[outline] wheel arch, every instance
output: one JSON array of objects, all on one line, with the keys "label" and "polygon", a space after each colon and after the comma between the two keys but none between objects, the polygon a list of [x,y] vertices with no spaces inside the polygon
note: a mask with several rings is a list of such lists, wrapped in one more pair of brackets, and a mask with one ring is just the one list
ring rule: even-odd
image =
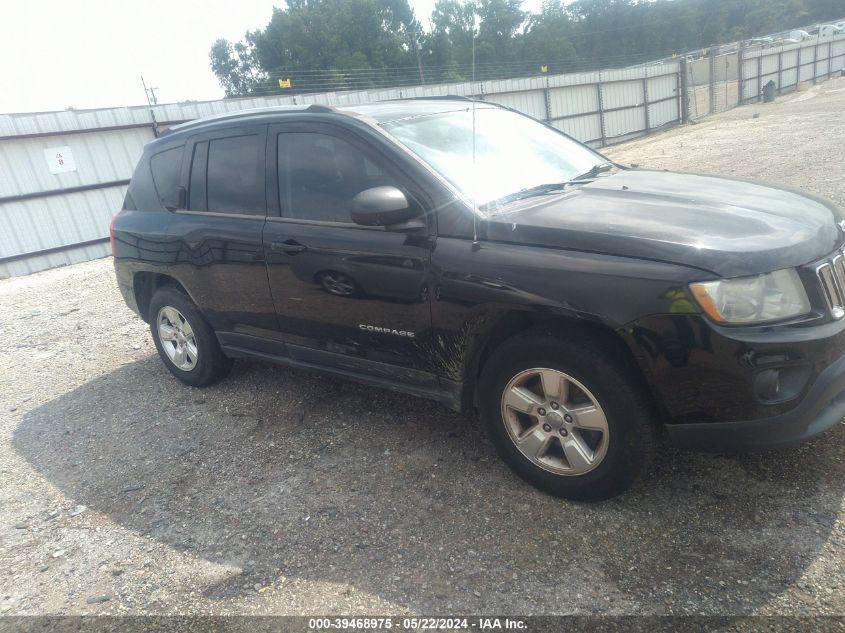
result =
[{"label": "wheel arch", "polygon": [[138,271],[133,276],[133,289],[140,316],[148,323],[150,319],[149,310],[150,301],[157,290],[162,287],[168,286],[173,287],[186,295],[190,296],[184,286],[172,276],[160,273],[149,271]]},{"label": "wheel arch", "polygon": [[505,342],[516,336],[532,332],[539,334],[547,334],[571,340],[580,340],[587,339],[601,346],[613,360],[626,366],[641,384],[650,398],[654,401],[654,395],[645,370],[624,338],[620,333],[602,322],[566,316],[514,310],[499,315],[473,337],[467,351],[464,391],[462,405],[465,411],[477,407],[478,383],[487,362],[495,350]]}]

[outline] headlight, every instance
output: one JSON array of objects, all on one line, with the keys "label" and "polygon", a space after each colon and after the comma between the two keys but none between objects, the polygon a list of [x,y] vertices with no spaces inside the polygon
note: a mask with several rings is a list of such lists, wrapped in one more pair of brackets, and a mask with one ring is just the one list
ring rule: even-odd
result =
[{"label": "headlight", "polygon": [[809,301],[797,272],[793,269],[786,269],[751,277],[736,278],[690,284],[690,290],[701,308],[710,318],[718,323],[733,324],[754,324],[781,320],[801,315],[810,311]]}]

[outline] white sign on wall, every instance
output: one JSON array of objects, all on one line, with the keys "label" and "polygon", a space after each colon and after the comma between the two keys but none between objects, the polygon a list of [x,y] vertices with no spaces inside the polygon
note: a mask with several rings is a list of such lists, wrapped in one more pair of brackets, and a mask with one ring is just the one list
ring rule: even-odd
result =
[{"label": "white sign on wall", "polygon": [[48,148],[44,149],[44,153],[50,173],[53,174],[76,171],[76,167],[71,149],[68,145],[59,147]]}]

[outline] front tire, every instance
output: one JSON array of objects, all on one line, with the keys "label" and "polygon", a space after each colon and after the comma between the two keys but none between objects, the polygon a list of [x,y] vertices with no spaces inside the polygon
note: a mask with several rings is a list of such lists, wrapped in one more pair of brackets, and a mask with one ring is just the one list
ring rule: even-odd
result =
[{"label": "front tire", "polygon": [[214,333],[191,300],[184,293],[173,287],[165,286],[156,291],[151,300],[149,307],[150,326],[153,339],[160,357],[169,370],[183,383],[197,387],[207,386],[225,377],[232,367],[232,360],[224,356]]},{"label": "front tire", "polygon": [[516,336],[500,345],[485,364],[480,381],[479,407],[482,421],[499,453],[512,470],[529,483],[551,494],[575,500],[600,500],[618,495],[631,486],[653,459],[657,442],[652,406],[630,365],[630,361],[613,346],[599,339],[584,338],[574,341],[544,332],[530,332]]}]

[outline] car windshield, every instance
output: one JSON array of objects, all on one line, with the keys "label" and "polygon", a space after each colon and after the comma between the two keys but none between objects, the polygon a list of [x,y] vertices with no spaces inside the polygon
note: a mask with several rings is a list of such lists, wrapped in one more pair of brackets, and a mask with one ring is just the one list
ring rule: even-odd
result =
[{"label": "car windshield", "polygon": [[508,110],[486,106],[475,106],[475,160],[473,160],[473,107],[464,106],[459,109],[407,118],[383,123],[383,127],[395,138],[432,167],[481,208],[491,208],[498,202],[505,202],[520,198],[520,191],[530,195],[540,195],[554,189],[553,184],[562,184],[590,171],[595,165],[607,163],[602,156],[533,119]]}]

